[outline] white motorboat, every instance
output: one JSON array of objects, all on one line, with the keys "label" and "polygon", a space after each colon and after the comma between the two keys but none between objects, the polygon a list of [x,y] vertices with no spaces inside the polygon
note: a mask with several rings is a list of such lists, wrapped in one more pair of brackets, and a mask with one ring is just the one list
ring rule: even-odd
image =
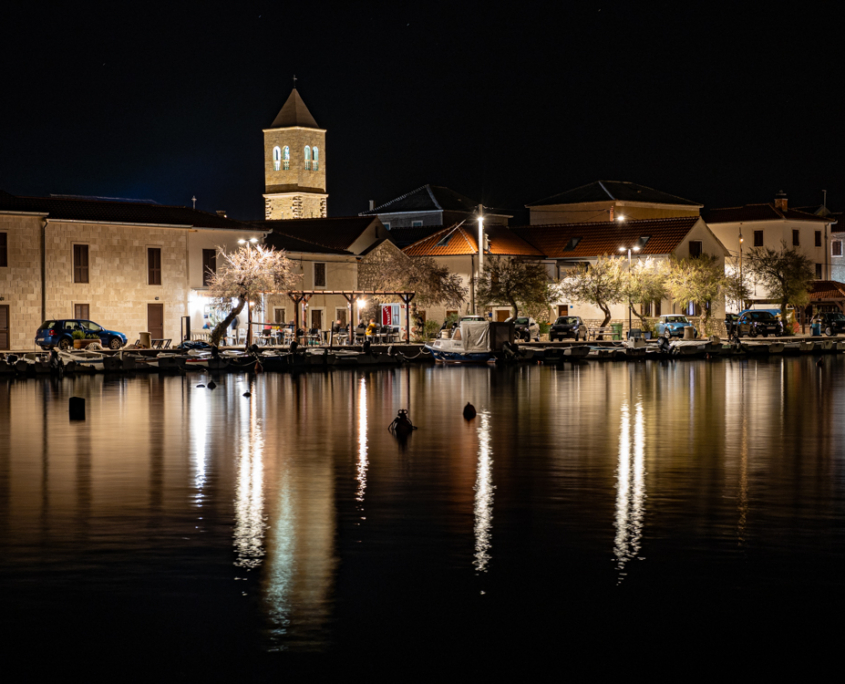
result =
[{"label": "white motorboat", "polygon": [[73,362],[79,367],[99,372],[104,371],[104,354],[86,349],[84,350],[55,350],[62,362],[67,365],[68,363]]},{"label": "white motorboat", "polygon": [[514,327],[512,323],[505,323],[482,321],[461,321],[450,337],[439,337],[432,342],[425,344],[425,349],[431,353],[436,362],[456,364],[479,363],[493,363],[506,347],[512,348],[514,336]]}]

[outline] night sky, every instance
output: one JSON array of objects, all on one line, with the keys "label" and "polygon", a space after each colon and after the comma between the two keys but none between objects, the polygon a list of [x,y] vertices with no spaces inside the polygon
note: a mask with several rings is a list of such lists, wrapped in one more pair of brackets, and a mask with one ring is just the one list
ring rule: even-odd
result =
[{"label": "night sky", "polygon": [[187,206],[196,194],[198,209],[225,209],[233,218],[263,217],[262,127],[268,127],[288,96],[295,73],[299,91],[318,123],[328,130],[325,154],[330,216],[354,214],[426,183],[445,185],[491,206],[518,210],[523,204],[599,179],[630,180],[715,207],[771,201],[778,189],[786,190],[792,206],[820,204],[826,187],[831,208],[845,208],[840,39],[845,3],[794,3],[789,11],[770,3],[584,2],[525,3],[284,2],[219,3],[4,3],[0,13],[3,99],[0,108],[0,189],[17,194],[72,194],[140,198]]}]

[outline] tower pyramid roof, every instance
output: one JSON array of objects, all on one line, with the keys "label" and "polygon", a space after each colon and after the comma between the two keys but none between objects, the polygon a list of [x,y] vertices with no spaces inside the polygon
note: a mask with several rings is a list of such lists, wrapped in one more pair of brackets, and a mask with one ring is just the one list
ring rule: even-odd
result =
[{"label": "tower pyramid roof", "polygon": [[292,127],[296,126],[310,128],[320,128],[311,114],[295,87],[273,122],[270,128],[279,128]]}]

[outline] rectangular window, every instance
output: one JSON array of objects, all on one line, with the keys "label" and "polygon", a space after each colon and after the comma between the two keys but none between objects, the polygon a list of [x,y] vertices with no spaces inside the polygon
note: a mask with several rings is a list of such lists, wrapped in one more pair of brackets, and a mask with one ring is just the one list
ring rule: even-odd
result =
[{"label": "rectangular window", "polygon": [[838,240],[831,241],[831,252],[832,256],[838,257],[842,257],[842,241]]},{"label": "rectangular window", "polygon": [[412,227],[421,227],[423,226],[423,222],[421,221],[412,221]]},{"label": "rectangular window", "polygon": [[823,277],[822,272],[822,264],[820,263],[816,263],[815,266],[815,278],[820,280]]},{"label": "rectangular window", "polygon": [[702,241],[689,241],[689,253],[691,258],[696,258],[701,256],[702,252]]},{"label": "rectangular window", "polygon": [[763,234],[763,230],[754,230],[754,247],[761,247],[764,245]]},{"label": "rectangular window", "polygon": [[211,276],[216,273],[216,249],[202,249],[202,282],[203,286],[208,286],[211,280]]},{"label": "rectangular window", "polygon": [[818,230],[816,231],[815,232],[815,246],[817,247],[821,247],[822,245],[822,232]]},{"label": "rectangular window", "polygon": [[0,267],[8,267],[8,244],[7,233],[0,233]]},{"label": "rectangular window", "polygon": [[89,283],[89,245],[73,245],[73,283]]},{"label": "rectangular window", "polygon": [[162,285],[161,274],[161,248],[148,248],[148,285]]},{"label": "rectangular window", "polygon": [[390,222],[384,222],[383,224],[386,230],[390,230]]},{"label": "rectangular window", "polygon": [[85,303],[75,303],[74,306],[74,319],[90,320],[90,309],[89,304]]},{"label": "rectangular window", "polygon": [[336,307],[335,312],[335,320],[340,322],[340,326],[345,328],[347,325],[347,307]]},{"label": "rectangular window", "polygon": [[274,322],[282,324],[283,323],[287,323],[286,310],[285,308],[274,308]]},{"label": "rectangular window", "polygon": [[326,287],[326,263],[314,263],[314,287]]},{"label": "rectangular window", "polygon": [[653,315],[658,318],[661,314],[661,300],[660,302],[659,300],[654,302],[654,310]]},{"label": "rectangular window", "polygon": [[0,350],[6,351],[10,349],[10,305],[0,305]]},{"label": "rectangular window", "polygon": [[792,245],[795,246],[800,246],[800,231],[796,229],[792,229]]}]

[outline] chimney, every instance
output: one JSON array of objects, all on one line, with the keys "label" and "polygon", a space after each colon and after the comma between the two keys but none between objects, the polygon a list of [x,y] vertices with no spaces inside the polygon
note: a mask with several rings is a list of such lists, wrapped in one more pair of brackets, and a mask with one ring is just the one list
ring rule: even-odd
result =
[{"label": "chimney", "polygon": [[227,217],[226,211],[224,210],[216,210],[216,214],[221,217]]},{"label": "chimney", "polygon": [[788,205],[787,197],[784,191],[780,190],[775,197],[775,208],[781,211],[787,211]]},{"label": "chimney", "polygon": [[372,200],[369,200],[369,211],[373,211],[374,209],[374,200],[370,199]]}]

